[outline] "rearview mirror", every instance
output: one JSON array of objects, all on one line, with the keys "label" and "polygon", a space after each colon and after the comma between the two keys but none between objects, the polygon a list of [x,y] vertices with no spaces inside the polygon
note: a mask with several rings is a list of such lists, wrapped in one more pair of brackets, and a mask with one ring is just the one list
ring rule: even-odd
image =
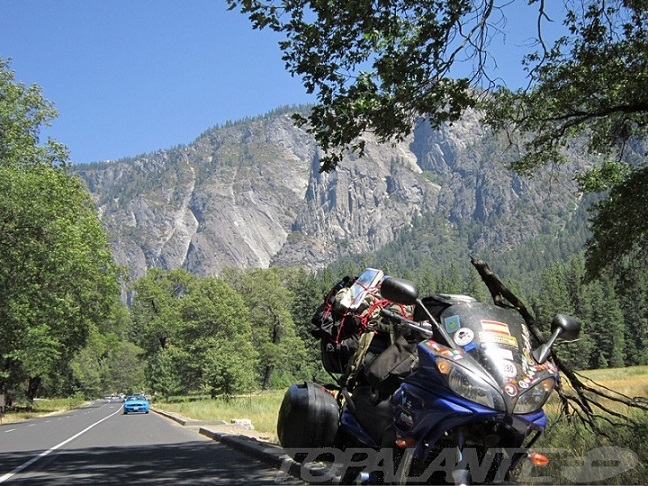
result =
[{"label": "rearview mirror", "polygon": [[578,338],[581,328],[581,324],[579,320],[574,317],[562,314],[557,314],[552,321],[551,326],[552,335],[547,342],[540,345],[537,349],[533,351],[533,356],[537,363],[542,364],[548,359],[553,345],[557,338],[560,337],[566,340],[573,340]]},{"label": "rearview mirror", "polygon": [[393,302],[404,305],[409,305],[417,303],[419,293],[416,284],[407,280],[394,277],[386,276],[383,281],[380,289],[382,297]]},{"label": "rearview mirror", "polygon": [[566,340],[573,340],[578,338],[581,328],[581,324],[579,320],[571,316],[563,314],[557,314],[554,318],[551,324],[552,335],[558,329],[560,328],[559,337]]}]

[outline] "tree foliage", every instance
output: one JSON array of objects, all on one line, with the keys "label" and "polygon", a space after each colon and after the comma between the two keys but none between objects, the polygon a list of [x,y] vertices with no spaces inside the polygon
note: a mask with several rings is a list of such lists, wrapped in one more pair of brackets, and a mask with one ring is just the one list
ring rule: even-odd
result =
[{"label": "tree foliage", "polygon": [[293,318],[291,313],[294,296],[285,282],[291,277],[287,272],[272,268],[272,269],[255,269],[243,272],[231,270],[224,275],[243,298],[249,311],[250,322],[252,327],[252,341],[259,354],[259,365],[258,372],[262,389],[269,389],[275,377],[283,378],[285,385],[290,385],[292,380],[299,374],[300,364],[305,361],[306,354],[303,341],[297,335]]},{"label": "tree foliage", "polygon": [[645,138],[648,118],[648,99],[645,92],[645,86],[648,79],[648,50],[647,35],[648,5],[644,2],[613,1],[607,2],[581,1],[568,8],[564,21],[567,34],[558,39],[552,47],[527,56],[526,61],[533,83],[530,89],[512,92],[497,90],[491,121],[497,128],[511,127],[521,133],[533,135],[524,144],[525,152],[516,165],[521,171],[528,171],[548,163],[564,161],[562,149],[582,134],[586,135],[585,150],[591,154],[605,154],[619,157],[626,144]]},{"label": "tree foliage", "polygon": [[57,381],[76,352],[84,347],[93,328],[101,328],[119,308],[119,270],[112,260],[112,254],[89,193],[80,179],[65,172],[66,154],[63,146],[51,140],[44,146],[38,146],[40,126],[54,117],[56,113],[51,104],[42,98],[39,88],[15,83],[7,62],[0,60],[0,205],[0,391],[35,397],[43,381]]},{"label": "tree foliage", "polygon": [[327,155],[322,159],[322,170],[331,170],[340,162],[346,147],[363,153],[364,144],[360,136],[369,130],[382,140],[398,139],[411,131],[413,120],[422,113],[428,116],[433,126],[458,119],[464,109],[474,105],[476,100],[470,90],[470,80],[466,78],[452,79],[449,75],[456,57],[461,55],[466,43],[478,42],[483,27],[478,24],[466,32],[461,25],[474,15],[487,18],[492,8],[489,1],[475,7],[469,2],[454,0],[415,2],[399,0],[378,3],[369,1],[346,2],[314,0],[275,2],[259,0],[228,0],[231,9],[240,7],[242,13],[248,14],[255,28],[269,28],[283,34],[287,40],[280,42],[287,68],[293,75],[301,76],[308,93],[316,93],[319,102],[307,118],[297,117],[298,122],[308,126]]},{"label": "tree foliage", "polygon": [[33,165],[66,166],[68,157],[68,150],[64,145],[52,139],[48,139],[45,145],[39,145],[40,137],[40,131],[43,125],[48,125],[57,116],[57,112],[52,103],[43,97],[41,88],[37,85],[27,86],[16,82],[9,61],[0,58],[0,164],[5,165]]},{"label": "tree foliage", "polygon": [[50,374],[56,374],[86,342],[91,327],[107,319],[119,304],[119,271],[113,261],[107,238],[102,229],[89,196],[79,180],[49,166],[34,166],[23,170],[0,166],[0,191],[4,195],[0,202],[0,304],[2,373],[7,387],[11,388],[27,378],[45,378]]},{"label": "tree foliage", "polygon": [[180,270],[165,271],[154,267],[133,284],[133,301],[131,310],[133,319],[132,339],[144,350],[147,372],[147,381],[151,390],[165,396],[202,390],[229,395],[254,388],[258,353],[253,345],[252,330],[249,311],[239,293],[222,279],[211,277],[199,277]]},{"label": "tree foliage", "polygon": [[648,219],[646,211],[648,204],[648,167],[634,169],[619,183],[613,186],[607,198],[594,205],[595,212],[591,220],[593,233],[588,244],[587,255],[588,276],[593,278],[601,274],[601,269],[607,268],[616,273],[625,273],[633,261],[640,262],[648,262]]}]

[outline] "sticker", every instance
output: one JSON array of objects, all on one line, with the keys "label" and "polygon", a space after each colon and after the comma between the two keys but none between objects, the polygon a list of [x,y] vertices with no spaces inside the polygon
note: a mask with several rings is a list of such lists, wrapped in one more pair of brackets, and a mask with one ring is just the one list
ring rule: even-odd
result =
[{"label": "sticker", "polygon": [[464,357],[461,351],[446,347],[432,340],[427,340],[425,343],[426,346],[436,353],[443,357],[456,360]]},{"label": "sticker", "polygon": [[427,340],[425,343],[428,347],[434,351],[438,352],[442,350],[444,347],[435,341],[431,340]]},{"label": "sticker", "polygon": [[510,335],[509,329],[507,324],[502,322],[494,321],[482,320],[481,322],[482,326],[482,330],[485,332],[505,334],[506,335]]},{"label": "sticker", "polygon": [[513,336],[499,333],[495,332],[480,332],[480,340],[483,342],[494,343],[511,347],[516,348],[518,347],[517,339]]},{"label": "sticker", "polygon": [[460,323],[460,319],[458,315],[456,315],[445,318],[444,321],[445,328],[448,333],[453,333],[460,329],[461,325]]},{"label": "sticker", "polygon": [[529,388],[530,384],[530,381],[527,377],[526,379],[520,380],[518,383],[519,387],[524,389]]},{"label": "sticker", "polygon": [[465,350],[463,351],[467,352],[471,351],[477,348],[477,345],[473,342],[472,342],[462,348]]},{"label": "sticker", "polygon": [[449,348],[445,348],[444,350],[439,353],[439,355],[450,359],[454,359],[454,360],[463,358],[463,356],[461,352],[460,351]]},{"label": "sticker", "polygon": [[509,383],[504,386],[504,391],[505,391],[507,395],[513,397],[517,395],[518,391],[517,387],[512,383]]},{"label": "sticker", "polygon": [[507,361],[503,361],[499,363],[499,367],[503,375],[510,378],[513,378],[517,376],[517,369],[513,362]]},{"label": "sticker", "polygon": [[471,329],[467,328],[460,328],[454,336],[454,341],[457,345],[462,346],[466,346],[474,340],[474,333]]},{"label": "sticker", "polygon": [[505,349],[495,346],[485,346],[486,343],[482,343],[482,346],[487,350],[487,354],[492,357],[507,360],[514,360],[513,354],[511,350]]},{"label": "sticker", "polygon": [[524,351],[531,350],[531,343],[529,331],[526,325],[527,324],[523,325],[521,329],[523,347]]},{"label": "sticker", "polygon": [[548,371],[554,374],[558,371],[557,370],[553,364],[549,361],[546,361],[546,362],[542,364],[536,365],[532,368],[537,372]]},{"label": "sticker", "polygon": [[525,350],[523,355],[522,364],[522,368],[524,373],[532,377],[536,374],[536,366],[537,366],[535,362],[528,351]]}]

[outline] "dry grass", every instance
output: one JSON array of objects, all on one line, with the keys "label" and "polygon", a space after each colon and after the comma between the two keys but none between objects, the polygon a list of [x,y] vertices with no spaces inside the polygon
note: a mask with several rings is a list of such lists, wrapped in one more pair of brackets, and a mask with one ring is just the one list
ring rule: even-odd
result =
[{"label": "dry grass", "polygon": [[33,405],[30,410],[25,406],[20,406],[14,411],[8,411],[5,415],[0,418],[0,424],[5,424],[19,422],[33,418],[62,413],[78,407],[83,404],[86,400],[76,397],[68,398],[44,399],[38,399],[34,401]]},{"label": "dry grass", "polygon": [[[621,398],[619,395],[632,398],[648,399],[648,366],[636,366],[625,368],[613,368],[594,370],[589,370],[578,372],[579,378],[584,384],[607,394]],[[617,412],[628,413],[633,413],[632,409],[618,402],[596,397],[594,393],[586,392],[587,396],[598,401],[603,405]],[[546,410],[549,414],[558,412],[559,407],[558,395],[554,393],[546,406]],[[573,390],[567,381],[563,376],[563,386],[565,391],[569,393]]]},{"label": "dry grass", "polygon": [[217,399],[206,399],[175,403],[154,402],[154,408],[173,413],[187,419],[206,421],[221,420],[228,422],[234,419],[250,419],[257,431],[271,435],[276,435],[276,429],[278,413],[285,390],[270,390],[237,397],[227,400],[221,398]]},{"label": "dry grass", "polygon": [[634,366],[636,367],[589,370],[578,373],[587,379],[586,384],[592,386],[596,383],[600,384],[612,390],[630,397],[637,397],[648,398],[648,366]]}]

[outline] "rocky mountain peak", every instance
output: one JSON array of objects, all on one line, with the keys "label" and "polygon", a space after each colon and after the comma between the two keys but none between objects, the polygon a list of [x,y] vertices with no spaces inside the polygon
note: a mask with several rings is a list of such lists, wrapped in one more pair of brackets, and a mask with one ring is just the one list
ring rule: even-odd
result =
[{"label": "rocky mountain peak", "polygon": [[463,220],[479,223],[484,229],[474,242],[476,247],[492,246],[512,248],[541,231],[543,214],[572,213],[578,202],[572,181],[554,181],[549,191],[546,176],[535,180],[522,179],[506,169],[504,152],[481,124],[479,113],[470,111],[461,121],[434,131],[425,123],[420,123],[408,138],[396,144],[380,144],[368,136],[365,157],[349,157],[332,173],[319,173],[319,151],[311,135],[293,124],[289,110],[280,111],[205,131],[192,144],[117,161],[76,166],[75,171],[87,182],[111,239],[117,263],[129,267],[134,278],[143,275],[148,267],[182,268],[200,275],[218,275],[224,267],[265,268],[271,265],[322,268],[340,255],[373,251],[392,241],[401,229],[410,227],[417,216],[430,211],[443,215],[451,225]]}]

